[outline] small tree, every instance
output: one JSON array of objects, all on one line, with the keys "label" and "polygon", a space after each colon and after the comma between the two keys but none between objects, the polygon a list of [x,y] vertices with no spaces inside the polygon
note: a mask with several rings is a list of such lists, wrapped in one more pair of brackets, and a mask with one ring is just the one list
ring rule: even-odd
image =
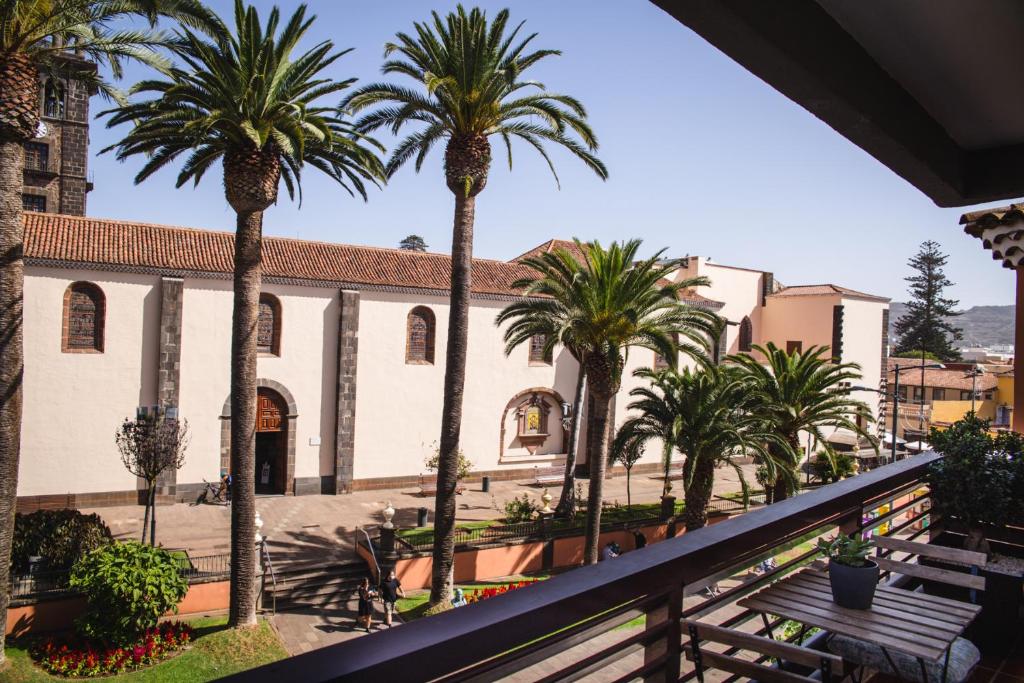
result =
[{"label": "small tree", "polygon": [[403,250],[421,252],[426,252],[429,248],[424,239],[420,236],[412,233],[400,241],[399,248]]},{"label": "small tree", "polygon": [[613,441],[611,448],[612,462],[618,462],[626,469],[627,500],[627,508],[631,510],[631,489],[630,485],[631,469],[640,459],[644,452],[644,440],[631,432],[623,433],[620,427],[620,432]]},{"label": "small tree", "polygon": [[146,498],[141,542],[145,543],[147,526],[149,526],[150,545],[155,545],[155,496],[157,479],[166,471],[180,469],[184,463],[184,454],[189,442],[188,425],[187,420],[179,420],[168,415],[168,411],[159,408],[154,411],[142,411],[134,420],[126,419],[114,436],[121,455],[122,462],[128,471],[146,482]]},{"label": "small tree", "polygon": [[[456,478],[460,481],[468,477],[471,471],[473,464],[465,455],[460,448],[457,452],[457,465]],[[435,441],[432,454],[425,458],[424,463],[425,467],[430,470],[437,472],[440,460],[440,449]]]}]

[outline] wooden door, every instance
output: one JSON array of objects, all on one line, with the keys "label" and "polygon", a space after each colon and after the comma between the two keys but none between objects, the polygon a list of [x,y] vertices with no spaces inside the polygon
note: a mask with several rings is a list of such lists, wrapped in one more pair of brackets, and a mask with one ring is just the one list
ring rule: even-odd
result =
[{"label": "wooden door", "polygon": [[270,395],[260,392],[258,398],[256,432],[280,432],[284,430],[284,417],[280,402]]}]

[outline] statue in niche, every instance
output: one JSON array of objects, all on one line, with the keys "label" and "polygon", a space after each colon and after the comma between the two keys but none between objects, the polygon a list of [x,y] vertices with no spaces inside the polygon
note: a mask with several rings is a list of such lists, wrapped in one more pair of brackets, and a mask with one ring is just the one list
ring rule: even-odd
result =
[{"label": "statue in niche", "polygon": [[549,435],[547,427],[550,405],[539,393],[533,393],[531,397],[522,403],[517,410],[518,428],[518,439],[532,456],[544,444]]}]

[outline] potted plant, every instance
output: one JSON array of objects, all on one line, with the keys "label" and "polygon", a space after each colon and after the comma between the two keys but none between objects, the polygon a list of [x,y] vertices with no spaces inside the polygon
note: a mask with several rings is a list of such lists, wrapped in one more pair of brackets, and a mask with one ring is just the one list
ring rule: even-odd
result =
[{"label": "potted plant", "polygon": [[944,518],[961,523],[967,530],[963,545],[964,549],[992,555],[988,535],[991,531],[1004,528],[1009,524],[1024,524],[1024,440],[1019,433],[1005,432],[992,436],[989,431],[989,422],[970,414],[944,430],[933,429],[930,438],[934,449],[945,457],[931,465],[926,476],[932,495],[934,509]]},{"label": "potted plant", "polygon": [[834,602],[840,606],[855,609],[870,609],[879,577],[879,566],[867,556],[874,544],[868,539],[855,538],[839,533],[836,537],[829,539],[822,538],[818,540],[818,550],[829,559],[828,570],[831,588]]}]

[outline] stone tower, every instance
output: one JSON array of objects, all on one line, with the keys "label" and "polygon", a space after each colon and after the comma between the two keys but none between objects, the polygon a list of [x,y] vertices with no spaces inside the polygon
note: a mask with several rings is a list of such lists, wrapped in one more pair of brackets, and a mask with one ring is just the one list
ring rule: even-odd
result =
[{"label": "stone tower", "polygon": [[41,125],[36,138],[25,144],[23,206],[26,210],[84,216],[86,211],[86,194],[93,188],[88,176],[89,101],[93,91],[84,83],[71,77],[71,73],[85,69],[96,69],[94,65],[72,54],[63,57],[69,68],[48,74],[40,74],[40,104]]}]

